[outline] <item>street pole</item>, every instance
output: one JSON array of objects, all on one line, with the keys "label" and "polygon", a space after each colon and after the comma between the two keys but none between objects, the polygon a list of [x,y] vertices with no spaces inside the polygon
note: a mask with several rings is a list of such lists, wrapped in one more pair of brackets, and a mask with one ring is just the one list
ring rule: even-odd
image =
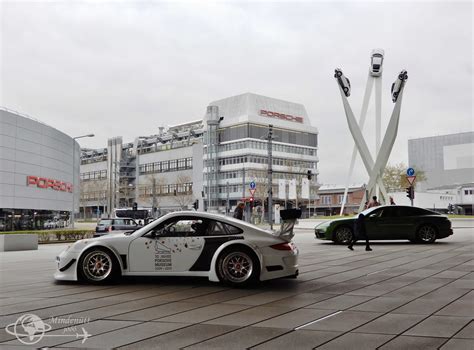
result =
[{"label": "street pole", "polygon": [[75,192],[76,188],[75,179],[75,152],[76,146],[75,148],[76,141],[74,141],[81,138],[90,137],[94,137],[94,134],[89,134],[85,135],[79,136],[72,138],[73,142],[73,152],[72,173],[72,182],[73,186],[72,187],[72,208],[70,217],[71,223],[71,228],[74,229],[74,222],[75,202]]},{"label": "street pole", "polygon": [[268,129],[268,133],[267,137],[268,141],[267,147],[268,145],[268,218],[271,231],[273,228],[273,220],[272,205],[273,207],[272,200],[272,165],[272,151],[273,129],[273,125],[270,124]]},{"label": "street pole", "polygon": [[156,205],[156,180],[154,176],[152,179],[152,213],[153,219],[156,219],[156,214],[157,210]]},{"label": "street pole", "polygon": [[229,203],[230,203],[229,194],[229,183],[227,180],[226,185],[226,215],[229,215],[230,208]]}]

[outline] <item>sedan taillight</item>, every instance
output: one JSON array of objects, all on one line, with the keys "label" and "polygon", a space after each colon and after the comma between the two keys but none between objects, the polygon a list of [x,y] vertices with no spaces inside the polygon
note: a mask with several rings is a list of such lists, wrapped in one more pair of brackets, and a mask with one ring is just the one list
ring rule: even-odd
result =
[{"label": "sedan taillight", "polygon": [[293,245],[290,243],[285,242],[285,243],[276,244],[271,246],[270,247],[276,250],[289,250],[289,251],[293,250]]}]

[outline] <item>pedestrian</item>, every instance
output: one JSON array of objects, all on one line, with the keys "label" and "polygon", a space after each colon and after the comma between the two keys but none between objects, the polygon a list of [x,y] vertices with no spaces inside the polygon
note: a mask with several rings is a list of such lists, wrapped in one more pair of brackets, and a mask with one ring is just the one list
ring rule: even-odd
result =
[{"label": "pedestrian", "polygon": [[390,202],[390,205],[396,205],[396,203],[394,201],[393,197],[390,196],[389,198]]},{"label": "pedestrian", "polygon": [[367,234],[365,223],[365,218],[364,214],[360,213],[357,219],[355,220],[353,234],[350,242],[348,246],[348,249],[353,250],[353,245],[360,239],[365,239],[366,243],[366,251],[372,251],[369,244],[369,238]]},{"label": "pedestrian", "polygon": [[236,207],[234,211],[234,213],[233,217],[240,220],[243,220],[244,204],[244,203],[240,202]]},{"label": "pedestrian", "polygon": [[380,206],[380,204],[377,200],[377,196],[373,196],[371,201],[369,203],[367,207],[368,208],[370,208]]}]

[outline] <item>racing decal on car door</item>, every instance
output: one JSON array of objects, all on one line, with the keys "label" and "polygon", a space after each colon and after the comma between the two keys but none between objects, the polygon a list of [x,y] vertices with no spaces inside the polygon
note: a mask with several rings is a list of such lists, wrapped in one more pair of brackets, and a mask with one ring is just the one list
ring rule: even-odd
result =
[{"label": "racing decal on car door", "polygon": [[172,269],[172,260],[171,249],[163,244],[164,242],[162,243],[158,241],[160,240],[155,240],[154,242],[155,256],[154,262],[155,266],[155,271],[171,271]]},{"label": "racing decal on car door", "polygon": [[234,240],[243,240],[243,236],[227,236],[225,237],[208,237],[204,238],[204,246],[202,251],[199,257],[189,270],[190,271],[209,271],[212,259],[216,251],[223,243]]}]

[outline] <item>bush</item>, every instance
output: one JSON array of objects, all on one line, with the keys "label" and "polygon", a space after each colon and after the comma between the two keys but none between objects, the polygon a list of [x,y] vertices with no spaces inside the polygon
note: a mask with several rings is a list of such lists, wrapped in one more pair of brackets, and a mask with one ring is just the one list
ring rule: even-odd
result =
[{"label": "bush", "polygon": [[81,229],[74,230],[66,229],[58,229],[54,230],[48,230],[26,231],[10,231],[0,232],[0,234],[37,234],[39,243],[56,242],[69,242],[76,241],[82,239],[88,238],[92,238],[94,231]]}]

